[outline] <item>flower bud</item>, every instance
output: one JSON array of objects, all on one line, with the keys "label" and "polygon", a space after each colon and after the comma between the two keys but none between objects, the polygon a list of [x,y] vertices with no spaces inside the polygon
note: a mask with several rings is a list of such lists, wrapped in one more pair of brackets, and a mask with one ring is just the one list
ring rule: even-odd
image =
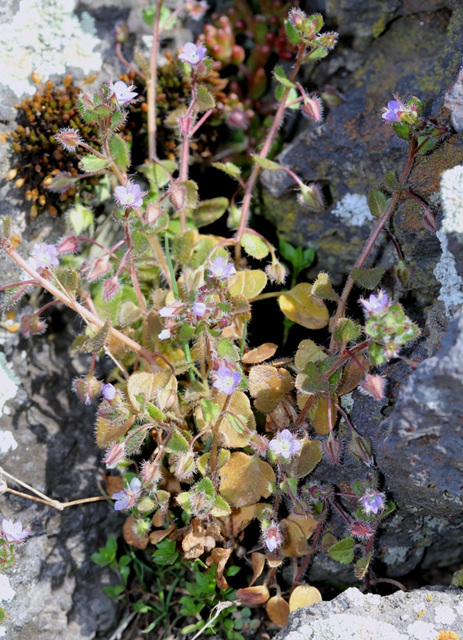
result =
[{"label": "flower bud", "polygon": [[149,532],[151,528],[151,522],[144,519],[137,519],[133,526],[133,530],[135,534],[136,535],[140,538],[144,538]]},{"label": "flower bud", "polygon": [[91,262],[89,266],[90,270],[86,278],[89,283],[101,277],[107,273],[110,269],[110,263],[109,265],[110,258],[109,254],[95,259]]},{"label": "flower bud", "polygon": [[307,185],[302,185],[300,188],[300,192],[298,195],[298,201],[301,206],[304,206],[318,213],[322,213],[325,209],[325,205],[321,189],[318,185],[311,183],[313,184]]},{"label": "flower bud", "polygon": [[362,382],[358,388],[360,392],[373,398],[377,400],[382,400],[384,397],[384,391],[386,380],[382,376],[378,375],[373,375],[367,374]]},{"label": "flower bud", "polygon": [[170,202],[174,208],[178,211],[183,209],[185,202],[186,194],[186,190],[184,186],[181,186],[175,183],[173,183],[170,188],[168,192],[168,197]]},{"label": "flower bud", "polygon": [[287,271],[284,265],[275,259],[271,264],[266,266],[265,271],[271,282],[279,284],[284,284],[287,276]]},{"label": "flower bud", "polygon": [[126,453],[123,443],[115,443],[109,448],[103,461],[107,468],[113,468],[117,466],[121,461],[125,459]]},{"label": "flower bud", "polygon": [[335,438],[331,432],[327,439],[322,445],[322,449],[327,456],[331,464],[337,465],[340,463],[340,459],[342,450],[342,442]]},{"label": "flower bud", "polygon": [[114,277],[108,279],[104,282],[103,291],[103,300],[108,301],[112,299],[118,292],[120,287],[118,279],[115,275]]},{"label": "flower bud", "polygon": [[179,481],[184,481],[191,478],[196,468],[195,456],[191,453],[186,453],[186,454],[179,456],[174,466],[175,475]]},{"label": "flower bud", "polygon": [[351,524],[350,528],[350,532],[354,537],[364,539],[368,539],[374,536],[376,529],[372,526],[367,523],[356,521]]},{"label": "flower bud", "polygon": [[155,507],[155,502],[148,496],[143,496],[139,501],[137,505],[138,510],[143,513],[153,511]]},{"label": "flower bud", "polygon": [[306,94],[303,98],[303,103],[301,109],[302,114],[318,123],[320,123],[323,119],[323,104],[320,98],[316,94],[312,94],[308,96]]},{"label": "flower bud", "polygon": [[75,378],[72,383],[72,389],[78,396],[83,403],[87,405],[94,401],[101,391],[103,383],[94,376],[92,375],[88,375],[85,377]]},{"label": "flower bud", "polygon": [[364,462],[367,466],[371,466],[374,462],[372,452],[372,447],[370,439],[366,437],[359,435],[356,431],[352,429],[351,440],[349,443],[348,448],[349,452],[357,459]]},{"label": "flower bud", "polygon": [[30,315],[24,314],[20,320],[20,331],[25,337],[29,337],[33,335],[39,335],[43,334],[46,330],[47,326],[46,322],[40,318],[37,314]]},{"label": "flower bud", "polygon": [[74,253],[78,250],[79,246],[79,239],[75,236],[70,236],[62,239],[56,246],[58,253]]}]

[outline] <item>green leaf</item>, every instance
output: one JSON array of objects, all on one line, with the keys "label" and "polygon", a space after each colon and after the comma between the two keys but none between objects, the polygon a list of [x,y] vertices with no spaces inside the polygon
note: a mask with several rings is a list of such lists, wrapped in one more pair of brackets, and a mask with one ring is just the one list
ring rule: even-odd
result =
[{"label": "green leaf", "polygon": [[385,271],[386,271],[386,267],[383,266],[379,266],[371,269],[355,268],[351,269],[351,275],[354,280],[363,287],[367,289],[371,290],[377,287],[382,278]]},{"label": "green leaf", "polygon": [[296,386],[298,390],[304,393],[315,394],[321,392],[329,391],[330,387],[329,381],[323,376],[317,362],[309,362],[302,373],[298,374],[296,378]]},{"label": "green leaf", "polygon": [[386,208],[388,203],[388,199],[382,191],[375,189],[371,189],[368,194],[368,205],[371,213],[374,217],[379,218],[384,212]]},{"label": "green leaf", "polygon": [[426,136],[419,136],[417,141],[418,145],[422,144],[418,152],[421,155],[425,155],[434,149],[439,142],[439,139],[431,137],[426,140]]},{"label": "green leaf", "polygon": [[[277,100],[281,101],[285,92],[287,89],[280,84],[275,87],[275,96]],[[291,102],[298,98],[298,94],[296,89],[290,89],[286,98],[286,107]],[[288,107],[294,110],[299,109],[300,105],[299,103],[295,103]]]},{"label": "green leaf", "polygon": [[124,170],[129,166],[130,162],[130,156],[127,144],[122,137],[116,134],[112,138],[109,144],[110,152],[118,167]]},{"label": "green leaf", "polygon": [[157,407],[149,401],[145,401],[145,409],[150,417],[156,420],[164,421],[166,418],[165,414]]},{"label": "green leaf", "polygon": [[321,272],[318,275],[316,280],[312,286],[312,295],[322,299],[326,299],[334,301],[338,301],[338,295],[333,289],[328,274]]},{"label": "green leaf", "polygon": [[211,93],[208,91],[204,85],[199,85],[196,102],[195,103],[195,110],[198,112],[203,112],[214,108],[216,104],[215,100]]},{"label": "green leaf", "polygon": [[66,289],[73,293],[77,292],[80,282],[80,275],[72,266],[68,265],[68,266],[58,268],[54,271],[54,275],[63,286]]},{"label": "green leaf", "polygon": [[277,65],[274,70],[274,76],[276,80],[286,88],[294,88],[296,85],[291,81],[287,77],[285,72],[282,66],[278,65]]},{"label": "green leaf", "polygon": [[317,47],[317,48],[313,50],[305,57],[303,62],[318,60],[323,58],[327,56],[328,55],[328,51],[327,51],[322,47]]},{"label": "green leaf", "polygon": [[147,430],[142,430],[138,431],[138,426],[132,430],[133,434],[132,436],[128,433],[125,440],[126,446],[126,451],[128,456],[130,456],[136,452],[140,450],[147,435]]},{"label": "green leaf", "polygon": [[151,556],[156,560],[156,564],[163,565],[170,565],[174,564],[179,557],[179,554],[176,550],[176,543],[172,540],[166,538],[158,543],[156,549]]},{"label": "green leaf", "polygon": [[166,168],[157,163],[153,162],[142,165],[138,167],[138,170],[142,172],[150,183],[150,190],[154,193],[158,193],[160,189],[161,189],[169,183],[170,179],[169,171],[171,173],[175,171],[177,167],[177,162],[170,160],[164,160],[163,164]]},{"label": "green leaf", "polygon": [[94,218],[93,211],[79,203],[77,200],[74,206],[67,215],[68,220],[69,220],[76,235],[80,235],[84,229],[92,228],[94,223]]},{"label": "green leaf", "polygon": [[[145,23],[149,26],[153,26],[156,13],[156,7],[151,7],[142,10],[142,18]],[[169,19],[171,15],[171,11],[167,7],[163,6],[161,7],[160,22],[159,21],[160,27],[163,27]]]},{"label": "green leaf", "polygon": [[220,407],[209,399],[203,398],[201,401],[201,407],[203,415],[204,420],[206,424],[211,424],[220,413]]},{"label": "green leaf", "polygon": [[403,188],[396,176],[393,172],[386,172],[385,177],[384,183],[387,189],[392,192],[396,191],[400,191],[404,189]]},{"label": "green leaf", "polygon": [[189,450],[189,446],[187,441],[178,431],[174,431],[170,439],[166,444],[165,449],[168,453],[172,453],[176,455],[186,454]]},{"label": "green leaf", "polygon": [[294,45],[296,45],[300,43],[301,39],[298,31],[294,26],[289,20],[285,20],[284,27],[285,25],[286,34],[290,43]]},{"label": "green leaf", "polygon": [[236,165],[231,162],[222,163],[220,162],[212,163],[212,166],[222,171],[233,178],[238,180],[241,175],[241,169]]},{"label": "green leaf", "polygon": [[256,164],[257,164],[262,168],[271,171],[279,171],[283,168],[277,163],[273,161],[266,158],[263,158],[257,155],[253,154],[252,158]]},{"label": "green leaf", "polygon": [[217,517],[222,517],[230,515],[231,509],[228,503],[220,496],[216,496],[214,501],[214,505],[211,511],[211,515]]},{"label": "green leaf", "polygon": [[108,162],[105,158],[100,158],[95,155],[91,153],[81,158],[80,162],[85,173],[93,173],[101,171],[107,166]]},{"label": "green leaf", "polygon": [[87,338],[79,350],[84,353],[92,353],[100,351],[103,347],[109,335],[111,324],[109,317],[105,322],[103,326],[97,331],[93,337]]},{"label": "green leaf", "polygon": [[196,209],[191,214],[198,228],[211,224],[220,218],[224,214],[227,209],[230,201],[224,197],[217,197],[209,200],[202,201]]},{"label": "green leaf", "polygon": [[370,564],[372,554],[371,552],[365,556],[361,558],[355,563],[354,574],[358,580],[362,580],[366,573]]},{"label": "green leaf", "polygon": [[396,135],[400,138],[401,138],[405,140],[409,140],[409,125],[405,123],[394,123],[392,127]]},{"label": "green leaf", "polygon": [[263,239],[253,234],[247,232],[242,235],[240,243],[244,249],[247,254],[257,259],[262,259],[266,257],[269,253],[269,249],[267,245]]},{"label": "green leaf", "polygon": [[333,336],[336,341],[341,347],[352,341],[356,339],[360,334],[362,329],[360,325],[356,323],[352,320],[348,318],[341,318],[337,323]]},{"label": "green leaf", "polygon": [[230,341],[226,339],[221,339],[217,346],[217,354],[220,359],[228,359],[236,362],[239,358],[238,350],[234,344]]},{"label": "green leaf", "polygon": [[328,553],[331,558],[343,564],[349,564],[353,561],[354,557],[354,552],[355,542],[353,538],[348,537],[338,542],[329,548]]},{"label": "green leaf", "polygon": [[9,216],[3,216],[2,219],[2,234],[4,238],[8,238],[10,235],[12,220],[13,219]]},{"label": "green leaf", "polygon": [[279,251],[283,258],[292,264],[295,258],[295,254],[296,248],[288,242],[284,240],[280,239],[279,242]]},{"label": "green leaf", "polygon": [[132,234],[133,246],[135,256],[140,256],[144,254],[150,248],[150,244],[147,235],[135,229]]}]

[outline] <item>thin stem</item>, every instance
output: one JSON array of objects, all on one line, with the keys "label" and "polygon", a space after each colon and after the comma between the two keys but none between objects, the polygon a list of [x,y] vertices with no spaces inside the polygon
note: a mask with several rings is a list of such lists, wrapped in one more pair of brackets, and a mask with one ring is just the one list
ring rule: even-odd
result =
[{"label": "thin stem", "polygon": [[129,63],[122,53],[121,43],[117,41],[115,48],[116,55],[122,64],[125,66],[135,74],[146,80],[146,76],[136,67]]},{"label": "thin stem", "polygon": [[[73,310],[89,323],[101,328],[106,324],[99,318],[80,304],[79,304],[75,298],[71,298],[68,294],[63,292],[32,268],[9,243],[5,243],[4,250],[22,269],[38,282],[38,284],[67,306]],[[126,335],[113,327],[109,327],[109,335],[129,349],[132,350],[149,363],[154,364],[157,358],[162,359],[175,374],[175,369],[171,362],[162,354],[158,352],[150,352]]]},{"label": "thin stem", "polygon": [[147,309],[144,297],[141,290],[135,266],[134,260],[132,256],[133,244],[129,224],[125,224],[125,233],[127,244],[129,248],[130,254],[129,266],[132,283],[137,297],[137,299],[143,314],[146,315]]},{"label": "thin stem", "polygon": [[157,65],[159,45],[160,19],[161,9],[163,4],[163,0],[156,0],[156,8],[153,26],[153,39],[150,58],[149,69],[149,76],[146,83],[147,89],[148,115],[148,133],[149,161],[153,161],[156,155],[156,136],[157,96]]},{"label": "thin stem", "polygon": [[[247,225],[250,209],[251,201],[257,179],[261,169],[262,168],[255,162],[250,176],[247,182],[243,202],[240,223],[235,238],[236,242],[235,247],[235,260],[238,264],[241,260],[241,247],[239,243]],[[291,89],[285,88],[272,124],[260,153],[258,157],[265,158],[270,149],[279,127],[286,107],[286,101]],[[300,44],[298,54],[294,67],[289,80],[293,83],[301,66],[305,51],[305,45]]]},{"label": "thin stem", "polygon": [[173,289],[172,278],[167,262],[157,235],[153,234],[149,236],[149,241],[150,245],[154,252],[159,266],[163,274],[166,279],[170,289]]},{"label": "thin stem", "polygon": [[[389,220],[401,196],[401,192],[396,191],[386,209],[379,219],[358,259],[353,268],[361,268],[364,264],[377,240],[381,232]],[[333,331],[330,343],[329,350],[333,352],[337,344],[334,338],[334,329],[336,328],[337,322],[344,314],[348,298],[355,283],[355,281],[350,274],[344,286],[341,297],[338,301],[338,305],[336,313],[332,323]],[[415,156],[416,150],[416,139],[412,138],[409,149],[408,157],[400,179],[400,183],[403,187],[409,176]]]},{"label": "thin stem", "polygon": [[62,508],[60,502],[55,500],[51,499],[47,496],[38,490],[5,471],[1,466],[0,469],[0,474],[2,474],[9,478],[21,486],[29,490],[41,498],[49,504],[62,511]]},{"label": "thin stem", "polygon": [[227,395],[222,409],[212,429],[213,440],[212,444],[211,457],[211,461],[210,466],[211,472],[213,475],[217,467],[218,457],[218,444],[219,426],[225,416],[223,416],[229,404],[231,399],[231,395]]}]

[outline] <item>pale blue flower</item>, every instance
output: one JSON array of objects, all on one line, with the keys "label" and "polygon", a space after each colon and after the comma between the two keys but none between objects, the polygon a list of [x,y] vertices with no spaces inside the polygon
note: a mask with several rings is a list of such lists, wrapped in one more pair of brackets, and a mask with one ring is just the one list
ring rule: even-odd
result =
[{"label": "pale blue flower", "polygon": [[302,444],[295,435],[291,433],[287,428],[277,433],[277,436],[269,443],[269,449],[274,453],[276,457],[281,457],[287,461],[293,456],[298,454],[302,448]]},{"label": "pale blue flower", "polygon": [[240,383],[241,379],[240,372],[234,371],[223,365],[213,374],[214,378],[213,387],[223,393],[229,395],[233,393]]},{"label": "pale blue flower", "polygon": [[212,262],[209,268],[209,273],[214,277],[218,279],[227,279],[234,275],[236,271],[235,267],[225,259],[219,256]]},{"label": "pale blue flower", "polygon": [[377,515],[379,511],[385,510],[385,505],[384,494],[381,493],[372,489],[368,489],[365,493],[360,499],[361,504],[363,509],[367,515],[371,513]]},{"label": "pale blue flower", "polygon": [[373,294],[370,295],[368,301],[362,298],[361,297],[359,301],[363,306],[368,315],[379,313],[387,309],[389,302],[387,294],[381,289],[380,289],[377,296]]},{"label": "pale blue flower", "polygon": [[132,91],[134,85],[127,86],[123,81],[117,81],[113,84],[110,80],[108,87],[112,90],[117,102],[118,106],[124,106],[130,103],[136,98],[138,94]]},{"label": "pale blue flower", "polygon": [[180,53],[179,52],[178,58],[184,62],[188,63],[193,66],[199,65],[203,59],[205,55],[207,50],[205,46],[200,45],[198,46],[191,42],[186,42],[183,46]]},{"label": "pale blue flower", "polygon": [[10,519],[2,519],[2,526],[0,532],[6,542],[10,543],[14,543],[21,544],[30,533],[30,529],[23,529],[21,521],[14,522]]},{"label": "pale blue flower", "polygon": [[135,505],[137,501],[142,488],[141,483],[139,479],[135,477],[130,482],[124,489],[119,492],[113,494],[112,498],[116,500],[114,506],[115,510],[123,510],[127,508],[131,507]]},{"label": "pale blue flower", "polygon": [[56,246],[53,244],[47,244],[43,242],[40,242],[35,245],[31,254],[31,258],[33,262],[33,266],[37,268],[47,268],[59,265],[58,252]]},{"label": "pale blue flower", "polygon": [[121,185],[115,188],[114,195],[117,202],[124,208],[136,208],[142,206],[145,193],[142,193],[139,185],[128,181],[126,186]]}]

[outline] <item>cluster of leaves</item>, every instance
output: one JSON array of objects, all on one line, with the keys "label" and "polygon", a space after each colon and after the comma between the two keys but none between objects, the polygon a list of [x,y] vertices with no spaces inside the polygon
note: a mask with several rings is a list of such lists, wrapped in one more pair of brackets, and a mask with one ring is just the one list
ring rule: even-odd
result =
[{"label": "cluster of leaves", "polygon": [[[189,177],[190,142],[215,108],[215,99],[204,81],[214,65],[202,44],[186,43],[178,56],[177,66],[191,89],[188,103],[178,116],[179,158],[152,159],[139,168],[142,184],[129,180],[130,152],[121,130],[137,93],[123,82],[104,84],[95,94],[81,93],[77,102],[83,122],[97,125],[100,141],[97,149],[87,144],[75,129],[61,130],[55,137],[67,150],[85,149],[80,164],[84,172],[111,179],[116,206],[111,220],[119,239],[110,247],[74,233],[56,245],[38,244],[27,262],[18,253],[10,240],[11,219],[4,219],[2,249],[24,269],[30,279],[3,287],[12,300],[32,284],[40,285],[86,320],[86,330],[74,343],[74,351],[92,355],[89,374],[74,381],[74,389],[84,403],[97,400],[96,443],[106,451],[105,464],[123,473],[111,488],[116,510],[128,513],[124,534],[127,542],[143,550],[164,543],[190,561],[201,561],[210,571],[199,587],[189,589],[192,600],[183,601],[184,611],[199,616],[196,604],[213,583],[227,595],[235,560],[247,543],[253,580],[236,591],[236,598],[245,605],[265,604],[274,624],[283,624],[292,605],[313,600],[314,591],[297,592],[292,604],[281,597],[275,574],[286,558],[294,559],[296,586],[314,555],[326,552],[341,563],[355,563],[356,578],[368,575],[377,527],[394,507],[381,492],[370,441],[356,431],[342,407],[341,398],[358,387],[378,399],[384,397],[384,380],[374,368],[399,354],[401,348],[420,334],[399,303],[393,303],[383,290],[362,300],[365,322],[346,316],[346,303],[354,284],[372,290],[378,286],[384,269],[364,269],[368,254],[403,194],[414,159],[436,133],[423,118],[419,101],[395,102],[386,119],[408,127],[409,152],[403,173],[390,188],[390,198],[378,190],[368,199],[377,222],[339,297],[326,273],[320,273],[314,282],[295,282],[313,258],[312,253],[281,244],[281,253],[296,275],[288,289],[265,293],[268,281],[282,285],[287,272],[272,244],[248,226],[251,200],[260,169],[288,171],[300,187],[300,204],[316,210],[324,207],[317,185],[304,185],[296,175],[267,158],[286,109],[295,106],[320,117],[318,99],[307,95],[296,79],[302,64],[324,57],[335,44],[336,34],[322,32],[324,18],[293,9],[285,23],[286,34],[298,53],[290,76],[277,66],[278,107],[267,136],[246,181],[237,165],[227,161],[213,165],[233,178],[244,194],[241,207],[226,198],[201,199],[197,184]],[[249,346],[247,330],[253,306],[269,295],[276,298],[283,317],[309,331],[327,328],[331,337],[328,349],[308,337],[301,341],[294,357],[273,360],[279,346],[270,342]],[[359,478],[341,493],[311,476],[323,459],[338,466],[347,455],[359,462]],[[202,233],[201,229],[226,213],[235,231],[231,238]],[[44,331],[43,309],[21,319],[23,333],[30,335]],[[94,375],[95,362],[106,353],[116,365],[106,385]],[[346,530],[339,532],[329,526],[333,509],[344,520]],[[75,178],[61,175],[54,179],[53,187],[68,188]],[[96,255],[78,254],[79,249],[90,242],[100,251]],[[260,548],[255,551],[256,535],[247,537],[257,525],[260,529]],[[154,128],[148,130],[149,148],[153,149]],[[153,16],[155,32],[162,12]],[[277,596],[270,597],[270,588],[277,588]],[[267,260],[264,268],[253,266]]]},{"label": "cluster of leaves", "polygon": [[[185,635],[200,631],[205,635],[222,634],[229,640],[244,640],[243,632],[254,631],[260,624],[260,620],[252,618],[249,607],[241,607],[235,599],[236,591],[229,587],[222,589],[217,586],[215,566],[209,568],[198,559],[188,564],[184,563],[173,541],[166,539],[160,541],[149,559],[146,555],[141,560],[132,547],[128,548],[124,554],[119,551],[116,539],[111,536],[104,547],[92,556],[92,560],[101,567],[108,567],[116,572],[119,578],[119,584],[104,587],[105,593],[112,598],[126,603],[137,615],[138,626],[146,625],[142,633],[148,633],[163,626],[164,637],[168,637],[176,630]],[[231,577],[240,571],[238,566],[228,568],[226,576]]]},{"label": "cluster of leaves", "polygon": [[[34,219],[41,211],[46,211],[53,217],[66,210],[77,196],[81,203],[86,201],[93,204],[95,199],[94,192],[99,180],[91,177],[82,179],[79,170],[79,157],[67,154],[56,142],[54,137],[62,127],[80,128],[82,134],[91,146],[99,143],[98,130],[95,123],[81,123],[76,102],[81,89],[73,84],[70,74],[64,78],[62,87],[56,87],[50,80],[42,85],[38,77],[34,76],[38,88],[36,93],[31,97],[24,98],[16,107],[18,111],[18,126],[11,136],[12,140],[11,147],[16,155],[15,163],[17,166],[9,172],[8,178],[15,181],[14,186],[25,190],[25,199],[31,202],[30,216]],[[78,179],[69,189],[52,194],[48,189],[54,177],[64,172]]]}]

